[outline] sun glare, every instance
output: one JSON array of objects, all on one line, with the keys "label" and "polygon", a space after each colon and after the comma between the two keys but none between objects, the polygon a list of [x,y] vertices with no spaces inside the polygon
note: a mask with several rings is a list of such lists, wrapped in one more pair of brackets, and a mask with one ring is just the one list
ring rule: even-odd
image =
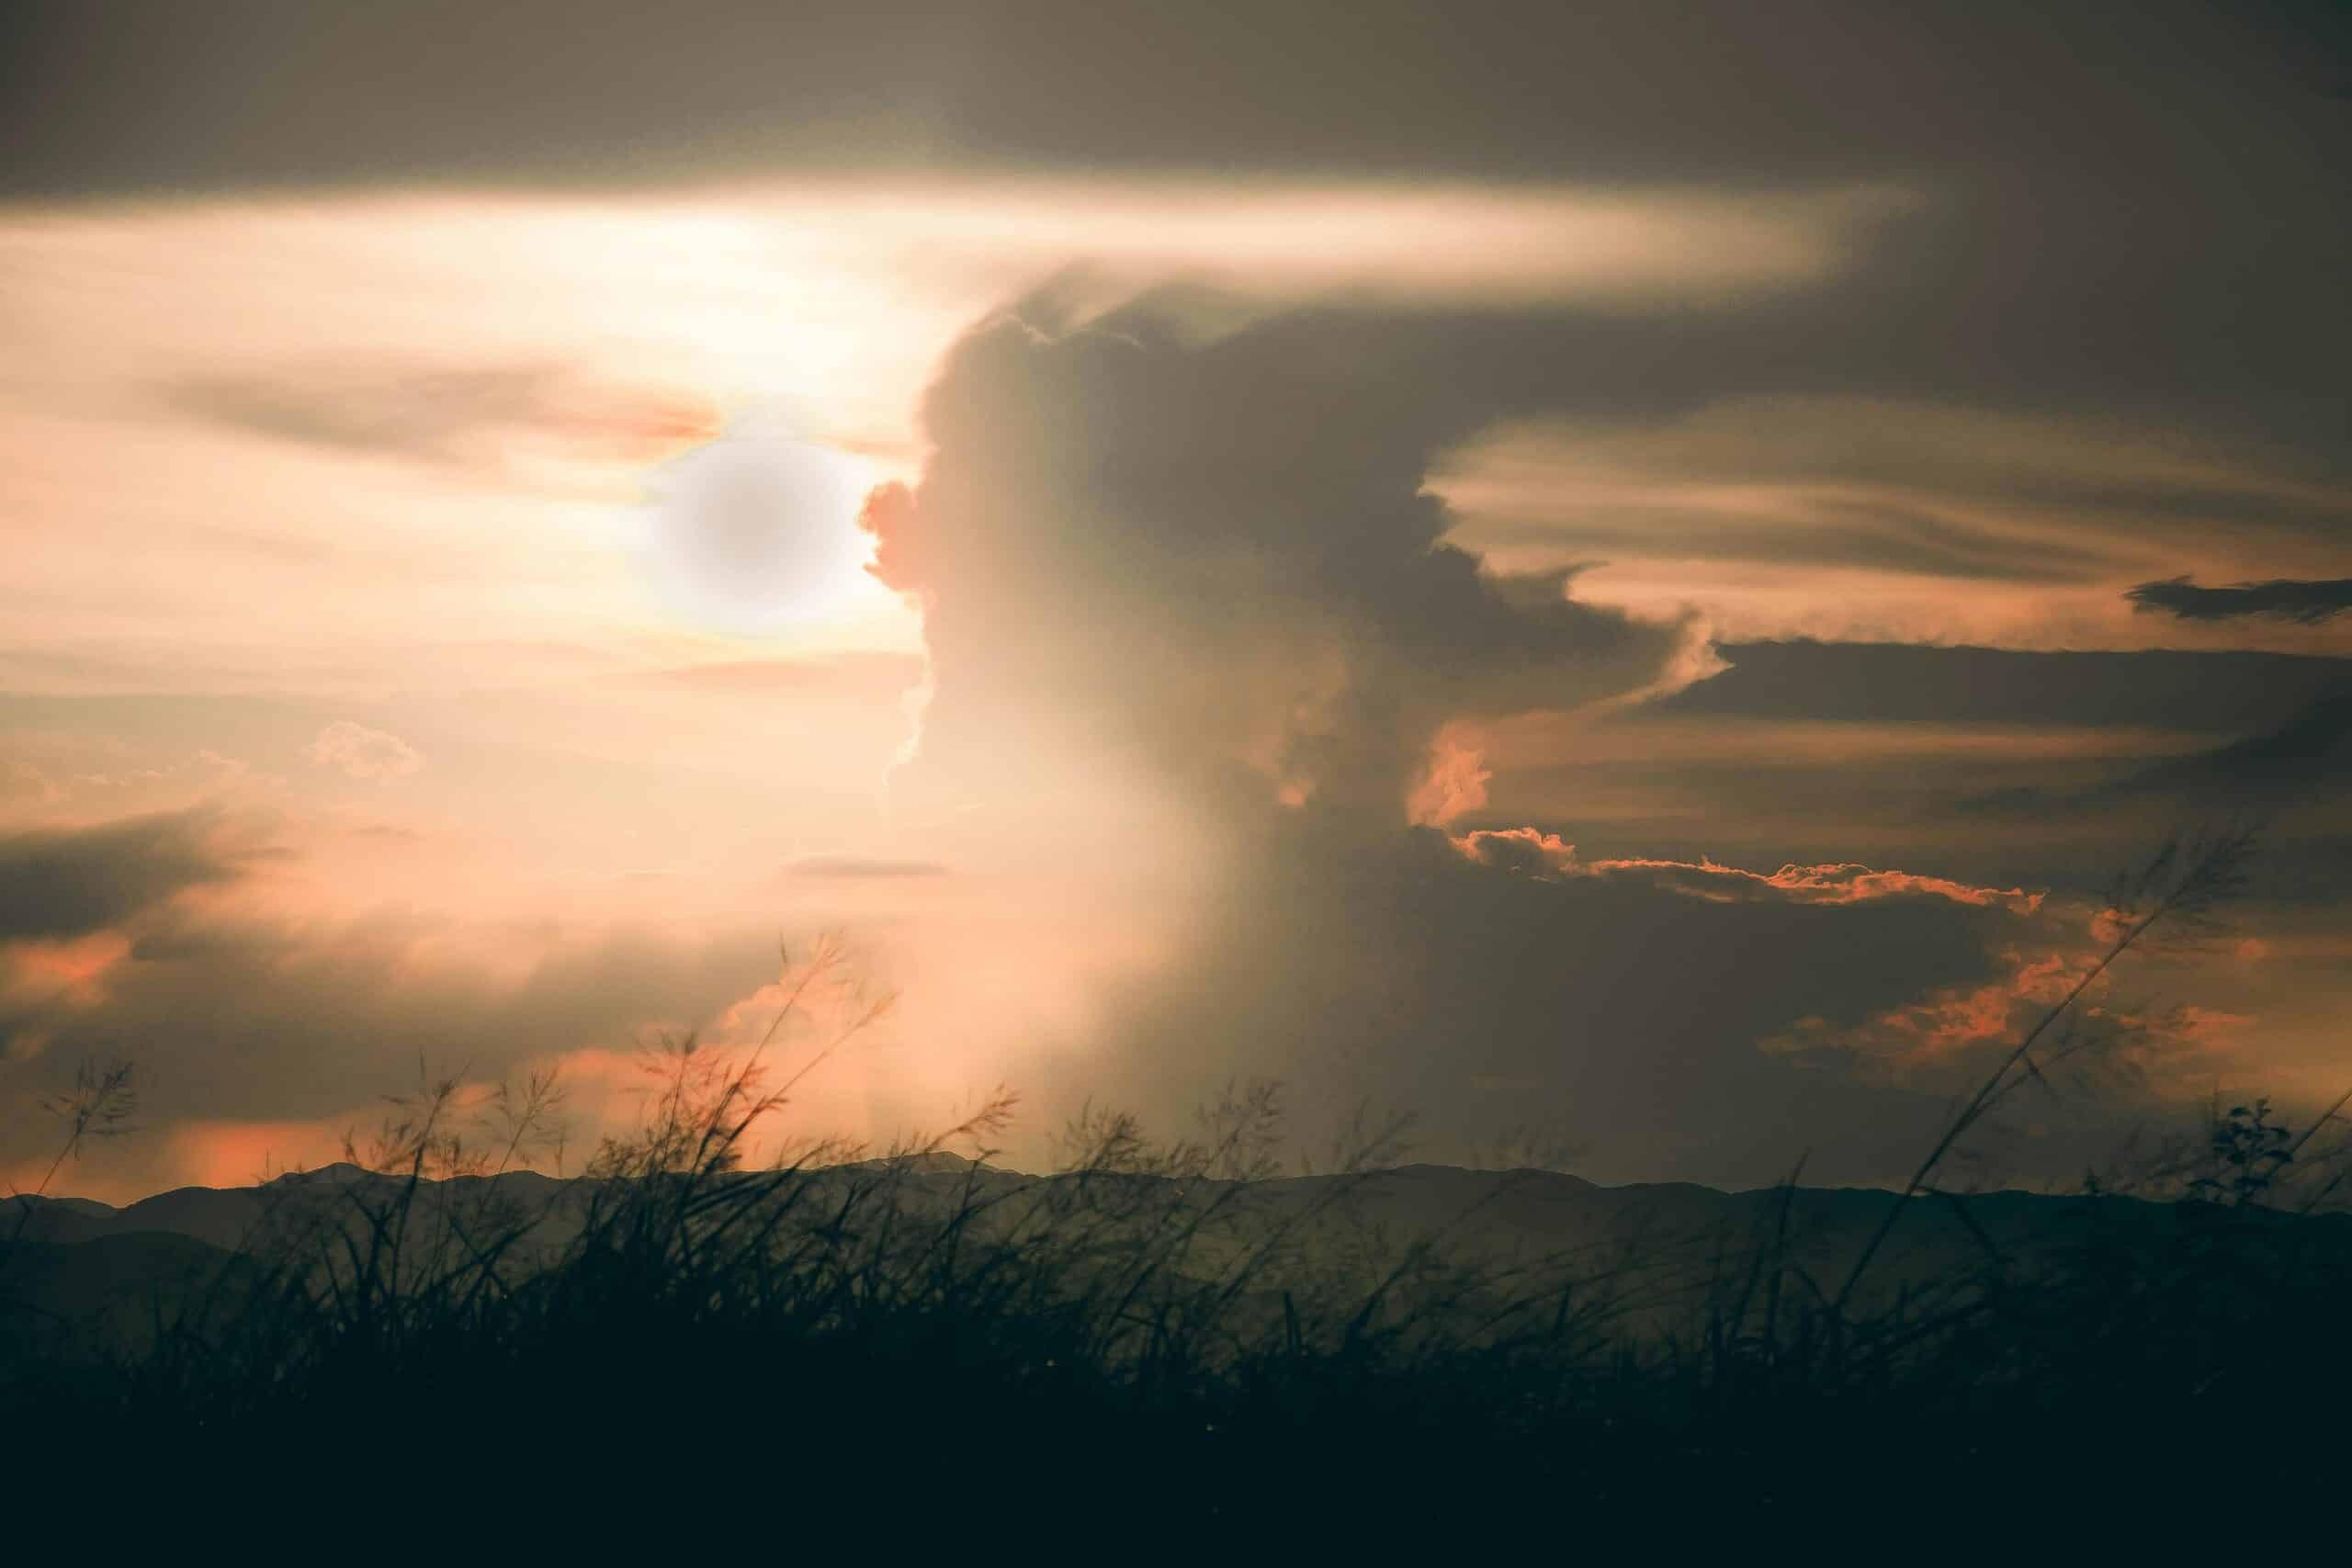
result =
[{"label": "sun glare", "polygon": [[650,479],[642,517],[649,573],[670,612],[695,626],[739,635],[763,635],[863,619],[889,604],[889,595],[866,572],[873,540],[856,525],[860,503],[876,479],[865,460],[770,429],[739,428],[670,462]]}]

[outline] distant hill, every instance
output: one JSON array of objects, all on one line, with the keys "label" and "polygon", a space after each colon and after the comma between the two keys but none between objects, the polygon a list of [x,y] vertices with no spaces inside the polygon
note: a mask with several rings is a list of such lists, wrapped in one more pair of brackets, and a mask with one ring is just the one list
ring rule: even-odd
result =
[{"label": "distant hill", "polygon": [[[1692,1184],[1600,1185],[1566,1173],[1412,1165],[1363,1176],[1299,1177],[1252,1183],[1246,1196],[1250,1226],[1295,1226],[1316,1249],[1336,1255],[1426,1245],[1461,1257],[1568,1259],[1598,1277],[1636,1283],[1644,1298],[1658,1301],[1771,1245],[1826,1289],[1842,1277],[1897,1200],[1883,1190],[1797,1188],[1729,1192]],[[118,1208],[81,1198],[13,1198],[0,1208],[0,1235],[40,1249],[40,1266],[0,1268],[0,1301],[32,1293],[41,1310],[86,1310],[106,1281],[133,1292],[198,1262],[274,1245],[320,1225],[350,1226],[365,1203],[397,1193],[403,1180],[341,1163],[241,1189],[182,1188]],[[2209,1206],[1998,1190],[1960,1200],[1923,1196],[1902,1212],[1871,1273],[1883,1290],[1911,1288],[1996,1254],[2022,1265],[2100,1234],[2155,1239],[2211,1212]],[[908,1159],[860,1161],[804,1173],[820,1189],[889,1178],[894,1202],[940,1214],[970,1197],[1001,1218],[1076,1182],[1148,1182],[1164,1179],[1099,1174],[1037,1177],[934,1153]],[[590,1205],[605,1194],[598,1182],[519,1172],[419,1184],[416,1213],[428,1228],[459,1215],[495,1212],[526,1220],[530,1238],[517,1256],[550,1255],[575,1234]],[[2273,1221],[2306,1224],[2335,1244],[2352,1246],[2352,1215]],[[1238,1199],[1233,1182],[1194,1181],[1186,1201],[1201,1206]]]}]

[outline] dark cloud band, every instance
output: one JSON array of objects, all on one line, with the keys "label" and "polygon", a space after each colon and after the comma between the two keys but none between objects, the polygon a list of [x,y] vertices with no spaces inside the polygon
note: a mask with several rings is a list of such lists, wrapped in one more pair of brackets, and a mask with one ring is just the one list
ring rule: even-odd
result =
[{"label": "dark cloud band", "polygon": [[2183,620],[2212,621],[2257,616],[2310,625],[2325,621],[2352,609],[2352,578],[2326,580],[2272,580],[2217,587],[2201,587],[2185,576],[2141,583],[2124,594],[2142,613],[2166,613]]},{"label": "dark cloud band", "polygon": [[234,860],[218,845],[219,815],[199,809],[130,818],[86,829],[38,830],[0,837],[0,941],[51,940],[82,936],[124,921],[193,886],[230,880],[239,874]]}]

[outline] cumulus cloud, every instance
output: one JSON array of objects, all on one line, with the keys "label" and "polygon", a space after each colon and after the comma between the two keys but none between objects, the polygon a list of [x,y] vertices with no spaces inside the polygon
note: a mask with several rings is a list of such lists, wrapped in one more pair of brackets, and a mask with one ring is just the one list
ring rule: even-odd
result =
[{"label": "cumulus cloud", "polygon": [[1408,816],[1415,825],[1439,827],[1488,805],[1487,786],[1493,776],[1481,751],[1442,730],[1430,745],[1425,768],[1408,800]]},{"label": "cumulus cloud", "polygon": [[[1290,1078],[1306,1115],[1367,1101],[1416,1110],[1434,1136],[1478,1135],[1499,1111],[1555,1122],[1602,1175],[1763,1179],[1804,1142],[1847,1145],[1858,1170],[1933,1122],[1933,1101],[1851,1074],[1833,1087],[1755,1043],[1809,1016],[1849,1028],[1936,989],[1995,980],[2006,929],[2037,907],[2026,890],[1838,862],[1756,873],[1692,859],[1580,861],[1555,829],[1437,829],[1483,809],[1492,767],[1462,727],[1489,716],[1615,712],[1682,688],[1712,669],[1702,628],[1690,618],[1648,621],[1577,600],[1569,571],[1502,573],[1446,539],[1451,516],[1426,483],[1439,455],[1505,411],[1548,395],[1501,344],[1490,358],[1464,355],[1451,328],[1317,313],[1272,320],[1204,344],[1160,332],[1147,305],[1086,326],[1054,321],[1047,301],[981,326],[951,355],[924,408],[933,450],[919,486],[879,491],[867,505],[879,576],[922,604],[934,686],[918,751],[893,793],[960,801],[959,829],[981,840],[1025,810],[1050,810],[1053,852],[1109,880],[1173,840],[1205,890],[1162,931],[1159,961],[1105,992],[1081,1079],[1024,1088],[1118,1098],[1167,1116],[1225,1074]],[[1141,777],[1163,816],[1104,827],[1085,816],[1089,795]],[[1524,1085],[1503,1108],[1479,1085]]]},{"label": "cumulus cloud", "polygon": [[425,767],[425,759],[400,737],[347,720],[337,720],[322,728],[302,754],[316,764],[336,768],[350,777],[384,784],[413,775]]},{"label": "cumulus cloud", "polygon": [[2124,595],[2142,613],[2167,613],[2182,620],[2214,621],[2256,616],[2314,626],[2352,609],[2352,578],[2327,580],[2274,580],[2243,582],[2224,587],[2201,587],[2185,576],[2140,583]]},{"label": "cumulus cloud", "polygon": [[924,423],[936,448],[918,488],[879,491],[865,509],[882,581],[922,602],[935,683],[915,772],[1002,780],[1008,767],[1072,745],[1130,758],[1158,776],[1218,790],[1255,774],[1255,791],[1397,823],[1442,724],[1465,714],[1575,708],[1682,679],[1705,639],[1694,621],[1645,622],[1574,599],[1566,572],[1501,575],[1444,540],[1449,514],[1423,483],[1435,452],[1492,415],[1509,393],[1495,387],[1407,380],[1388,339],[1347,318],[1283,318],[1205,345],[1187,346],[1146,309],[1069,328],[1047,299],[983,326],[956,348],[925,401]]}]

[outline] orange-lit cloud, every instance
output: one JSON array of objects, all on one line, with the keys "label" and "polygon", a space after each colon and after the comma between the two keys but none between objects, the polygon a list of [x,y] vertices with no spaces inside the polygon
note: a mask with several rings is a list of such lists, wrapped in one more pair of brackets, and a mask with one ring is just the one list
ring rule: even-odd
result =
[{"label": "orange-lit cloud", "polygon": [[1944,1068],[1978,1069],[2021,1044],[2055,1006],[2074,997],[2073,1012],[2040,1043],[2032,1070],[2063,1063],[2166,1093],[2200,1092],[2211,1075],[2241,1049],[2256,1016],[2195,1003],[2159,1010],[2119,999],[2122,982],[2099,964],[2106,949],[2009,949],[2003,950],[2003,974],[1983,984],[1942,988],[1843,1027],[1812,1015],[1758,1043],[1768,1053],[1818,1063],[1840,1059],[1895,1077]]},{"label": "orange-lit cloud", "polygon": [[1850,904],[1893,897],[1933,897],[1964,904],[2005,908],[2015,914],[2030,914],[2040,908],[2043,895],[2015,888],[1980,887],[1945,878],[1890,870],[1875,870],[1859,863],[1786,865],[1768,874],[1703,861],[1698,863],[1642,859],[1593,861],[1583,868],[1590,874],[1654,874],[1681,889],[1702,897],[1734,898],[1744,896],[1743,889],[1763,889],[1802,904]]},{"label": "orange-lit cloud", "polygon": [[1644,858],[1579,860],[1573,844],[1533,828],[1475,830],[1451,840],[1464,857],[1483,865],[1550,876],[1639,877],[1698,898],[1723,903],[1770,897],[1799,904],[1848,905],[1891,897],[1929,897],[2028,916],[2040,909],[2044,894],[1974,886],[1949,878],[1873,868],[1856,863],[1806,865],[1788,864],[1769,874],[1703,860],[1693,862]]},{"label": "orange-lit cloud", "polygon": [[121,932],[105,929],[73,940],[0,942],[0,1058],[26,1060],[41,1055],[49,1045],[60,1015],[94,1007],[103,1001],[105,976],[129,955],[131,942]]},{"label": "orange-lit cloud", "polygon": [[1441,827],[1487,805],[1487,784],[1493,776],[1480,750],[1466,745],[1451,729],[1442,732],[1432,743],[1426,767],[1407,804],[1407,818],[1415,825]]}]

